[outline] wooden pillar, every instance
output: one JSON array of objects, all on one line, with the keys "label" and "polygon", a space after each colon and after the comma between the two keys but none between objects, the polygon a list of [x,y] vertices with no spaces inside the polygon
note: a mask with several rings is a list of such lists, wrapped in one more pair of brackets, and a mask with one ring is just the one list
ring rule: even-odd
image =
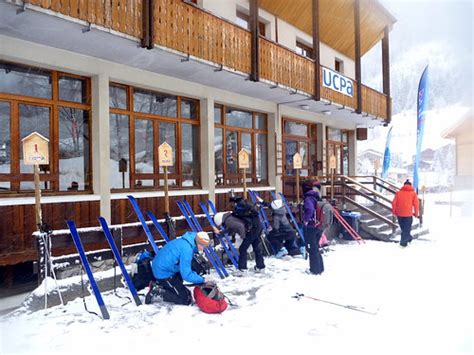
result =
[{"label": "wooden pillar", "polygon": [[320,52],[319,19],[319,0],[312,0],[312,24],[313,46],[313,51],[314,69],[314,100],[319,101],[321,97],[321,93],[320,89],[321,85],[320,64]]},{"label": "wooden pillar", "polygon": [[390,94],[391,96],[390,89],[390,68],[389,45],[389,31],[388,27],[385,27],[384,32],[384,36],[382,40],[382,61],[383,83],[383,92],[387,97],[387,117],[385,121],[388,125],[391,121],[391,101]]},{"label": "wooden pillar", "polygon": [[250,0],[250,6],[249,10],[250,12],[250,19],[251,43],[251,68],[250,81],[259,81],[259,70],[260,72],[259,63],[259,29],[258,12],[259,0]]},{"label": "wooden pillar", "polygon": [[141,47],[143,48],[152,49],[153,47],[153,0],[143,0],[142,12],[143,12],[142,18],[143,38],[142,36]]},{"label": "wooden pillar", "polygon": [[362,93],[361,70],[361,54],[360,31],[360,0],[355,0],[354,5],[354,22],[355,44],[355,73],[357,84],[357,108],[356,112],[360,114],[362,111]]}]

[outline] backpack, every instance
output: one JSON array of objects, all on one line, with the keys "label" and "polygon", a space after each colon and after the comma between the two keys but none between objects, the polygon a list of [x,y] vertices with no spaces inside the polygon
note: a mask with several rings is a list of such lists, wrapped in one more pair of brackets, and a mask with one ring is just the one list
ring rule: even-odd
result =
[{"label": "backpack", "polygon": [[243,199],[239,199],[239,200],[235,202],[234,209],[232,215],[233,215],[238,218],[245,218],[254,217],[258,216],[258,211],[255,205],[251,203],[250,203]]},{"label": "backpack", "polygon": [[331,225],[332,225],[334,217],[333,208],[333,207],[328,201],[324,200],[317,202],[316,217],[318,223],[317,225],[322,231]]},{"label": "backpack", "polygon": [[210,266],[209,262],[201,255],[199,254],[194,254],[193,257],[191,265],[191,269],[199,275],[209,274],[210,272]]},{"label": "backpack", "polygon": [[154,280],[154,278],[151,265],[151,261],[154,256],[151,252],[145,250],[137,254],[135,261],[132,265],[132,269],[130,274],[133,283],[137,291],[143,289],[149,285],[150,281]]},{"label": "backpack", "polygon": [[221,313],[227,308],[228,304],[225,299],[224,295],[219,289],[216,285],[203,284],[195,287],[193,291],[195,302],[196,304],[203,312],[211,314],[217,313]]}]

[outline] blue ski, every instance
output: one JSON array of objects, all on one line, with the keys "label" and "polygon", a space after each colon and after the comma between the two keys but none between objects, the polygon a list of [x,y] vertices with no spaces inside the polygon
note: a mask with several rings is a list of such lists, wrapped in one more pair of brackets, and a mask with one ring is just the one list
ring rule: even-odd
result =
[{"label": "blue ski", "polygon": [[[204,251],[209,261],[213,266],[221,279],[224,279],[225,277],[221,270],[220,270],[218,265],[211,254],[209,248],[205,248]],[[193,232],[198,232],[198,230],[187,214],[185,210],[183,205],[178,200],[177,205],[183,215],[189,226]]]},{"label": "blue ski", "polygon": [[169,237],[165,231],[159,223],[156,217],[151,211],[147,211],[147,214],[152,221],[152,222],[154,226],[165,241],[167,244],[170,240]]},{"label": "blue ski", "polygon": [[129,275],[123,263],[122,259],[112,235],[106,220],[102,217],[99,217],[99,221],[102,227],[105,236],[110,246],[113,253],[115,259],[121,270],[123,276],[131,293],[136,304],[138,306],[142,304],[138,296],[137,292]]},{"label": "blue ski", "polygon": [[[236,254],[236,251],[231,242],[227,234],[223,232],[223,235],[219,234],[217,234],[217,236],[226,253],[233,264],[237,269],[238,267],[238,254]],[[200,206],[204,213],[205,213],[208,220],[211,225],[212,226],[217,229],[222,231],[214,222],[206,206],[203,202],[199,202]],[[237,256],[237,261],[236,259]]]},{"label": "blue ski", "polygon": [[[184,208],[187,213],[191,218],[198,231],[203,231],[203,229],[195,215],[189,203],[185,200],[181,201],[181,202],[184,207]],[[215,250],[212,246],[208,247],[208,248],[216,263],[225,277],[229,276],[229,275],[226,269],[221,260],[218,256]]]},{"label": "blue ski", "polygon": [[304,235],[303,231],[298,224],[294,215],[292,212],[290,207],[288,203],[283,194],[283,193],[280,192],[279,195],[280,195],[283,202],[289,215],[290,215],[290,219],[291,219],[294,225],[303,241],[304,243],[305,241]]},{"label": "blue ski", "polygon": [[138,218],[141,223],[147,237],[156,255],[158,254],[159,250],[157,246],[153,236],[147,224],[139,206],[136,200],[132,195],[128,195],[127,197],[131,203],[134,210]]},{"label": "blue ski", "polygon": [[69,229],[75,245],[80,257],[82,265],[87,274],[95,297],[99,306],[103,319],[110,319],[110,316],[105,305],[103,300],[99,289],[94,277],[88,261],[81,241],[75,225],[74,221],[70,220],[67,223]]},{"label": "blue ski", "polygon": [[257,195],[255,191],[251,190],[249,190],[249,195],[252,201],[257,207],[260,221],[264,229],[266,235],[270,232],[271,228],[270,223],[266,214],[263,208],[258,204]]}]

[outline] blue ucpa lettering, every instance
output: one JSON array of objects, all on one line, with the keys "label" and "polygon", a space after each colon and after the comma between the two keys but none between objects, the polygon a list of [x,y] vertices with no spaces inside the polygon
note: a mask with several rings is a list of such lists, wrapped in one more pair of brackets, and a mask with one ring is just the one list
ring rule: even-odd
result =
[{"label": "blue ucpa lettering", "polygon": [[348,95],[352,97],[353,95],[353,87],[351,79],[350,81],[349,79],[348,84],[349,84],[347,90]]}]

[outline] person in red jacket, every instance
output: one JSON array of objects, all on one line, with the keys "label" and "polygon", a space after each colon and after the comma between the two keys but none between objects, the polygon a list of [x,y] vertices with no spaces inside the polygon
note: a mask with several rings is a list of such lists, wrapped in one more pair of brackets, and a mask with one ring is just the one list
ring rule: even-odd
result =
[{"label": "person in red jacket", "polygon": [[407,179],[404,184],[404,185],[396,194],[392,202],[392,213],[397,217],[401,230],[401,235],[400,246],[405,247],[412,241],[411,228],[414,216],[419,219],[419,202],[418,197],[412,186],[411,182]]}]

